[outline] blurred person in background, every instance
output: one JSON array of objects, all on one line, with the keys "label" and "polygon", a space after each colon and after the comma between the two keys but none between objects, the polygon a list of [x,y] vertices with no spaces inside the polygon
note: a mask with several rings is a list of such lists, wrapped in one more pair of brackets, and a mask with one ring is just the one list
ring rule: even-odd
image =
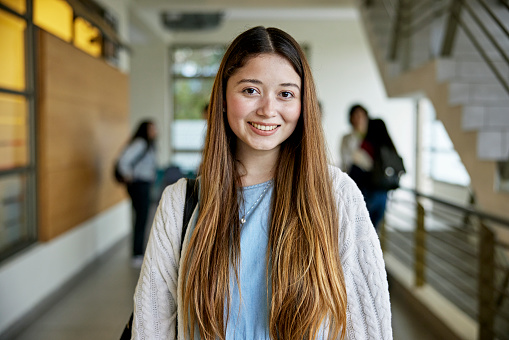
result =
[{"label": "blurred person in background", "polygon": [[[380,170],[384,171],[387,169],[382,169],[382,155],[387,150],[393,158],[398,157],[396,149],[388,132],[385,123],[380,119],[371,119],[366,108],[359,104],[354,104],[349,111],[349,120],[352,127],[352,131],[343,137],[340,145],[341,159],[341,169],[349,174],[356,183],[364,196],[367,207],[373,226],[377,229],[385,213],[388,191],[394,189],[381,182],[380,176],[386,177],[385,173],[379,174]],[[400,174],[396,174],[399,179]]]},{"label": "blurred person in background", "polygon": [[141,122],[118,161],[118,169],[123,178],[126,185],[127,191],[131,199],[135,217],[134,219],[132,249],[132,265],[135,267],[141,267],[144,251],[144,236],[151,202],[150,195],[151,189],[156,177],[157,166],[155,146],[155,142],[157,135],[157,130],[155,124],[149,120]]}]

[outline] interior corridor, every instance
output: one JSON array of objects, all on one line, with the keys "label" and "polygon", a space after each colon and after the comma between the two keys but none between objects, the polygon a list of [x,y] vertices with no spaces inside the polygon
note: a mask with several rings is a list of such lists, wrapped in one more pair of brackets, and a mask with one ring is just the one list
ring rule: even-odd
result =
[{"label": "interior corridor", "polygon": [[[132,298],[139,271],[130,266],[129,245],[128,239],[124,239],[105,255],[90,267],[79,283],[67,292],[40,317],[15,338],[15,340],[82,340],[86,339],[103,340],[118,339],[132,310]],[[394,340],[423,340],[440,339],[438,335],[432,333],[432,330],[396,290],[391,292]]]}]

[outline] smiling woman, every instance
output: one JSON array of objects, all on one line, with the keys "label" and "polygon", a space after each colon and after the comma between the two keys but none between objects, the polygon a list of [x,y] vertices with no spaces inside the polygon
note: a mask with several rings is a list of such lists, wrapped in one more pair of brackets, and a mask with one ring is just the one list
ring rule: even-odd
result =
[{"label": "smiling woman", "polygon": [[226,50],[214,82],[207,119],[208,125],[199,184],[199,200],[188,226],[182,226],[187,181],[182,180],[166,189],[157,211],[134,299],[133,339],[176,339],[205,339],[385,339],[392,339],[391,318],[387,280],[380,246],[360,192],[351,179],[338,169],[328,165],[317,97],[310,69],[302,49],[290,35],[276,28],[255,27],[239,35]]},{"label": "smiling woman", "polygon": [[[301,79],[288,60],[276,54],[264,54],[252,58],[228,80],[226,91],[226,108],[228,123],[237,138],[237,148],[236,152],[237,160],[242,164],[252,169],[241,178],[244,186],[255,184],[270,179],[274,173],[265,173],[267,178],[252,178],[254,173],[263,173],[267,165],[272,166],[276,164],[280,146],[294,131],[299,119],[301,110]],[[261,169],[253,169],[254,165]],[[245,164],[251,161],[252,164]]]}]

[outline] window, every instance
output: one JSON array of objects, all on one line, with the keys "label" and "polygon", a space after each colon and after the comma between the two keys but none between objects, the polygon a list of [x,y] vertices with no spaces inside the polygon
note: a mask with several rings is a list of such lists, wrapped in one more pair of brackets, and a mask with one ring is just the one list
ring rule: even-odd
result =
[{"label": "window", "polygon": [[33,86],[34,82],[33,73],[26,71],[34,68],[29,64],[27,56],[33,53],[33,47],[26,43],[28,35],[32,33],[28,28],[27,3],[23,1],[12,1],[0,0],[0,79],[0,261],[17,251],[36,241],[35,204],[35,174],[33,142],[33,125],[34,107]]},{"label": "window", "polygon": [[181,168],[183,172],[194,173],[197,169],[201,161],[201,152],[203,147],[206,130],[206,122],[203,116],[203,110],[210,100],[210,95],[215,77],[225,50],[223,46],[184,46],[176,47],[171,51],[172,61],[172,75],[174,111],[174,120],[172,126],[173,163]]},{"label": "window", "polygon": [[463,186],[469,186],[470,182],[470,177],[454,147],[441,121],[437,120],[434,108],[429,100],[424,99],[419,102],[424,123],[423,130],[423,147],[422,154],[423,174],[435,180]]},{"label": "window", "polygon": [[[34,33],[34,24],[96,57],[102,57],[114,65],[118,63],[118,38],[114,43],[110,38],[116,35],[117,22],[113,15],[100,7],[91,0],[79,0],[87,9],[82,15],[75,13],[73,8],[64,0],[0,0],[0,220],[0,261],[29,245],[37,240],[36,206],[35,121],[35,87]],[[89,18],[104,29],[109,30],[109,38],[103,37],[101,30],[81,16]]]},{"label": "window", "polygon": [[[33,18],[34,24],[65,41],[71,43],[78,48],[95,57],[101,57],[113,65],[118,65],[119,61],[118,59],[119,41],[114,42],[114,36],[118,39],[116,36],[118,23],[115,16],[98,5],[92,0],[79,0],[80,7],[73,8],[69,3],[63,0],[33,0],[34,13]],[[13,2],[15,0],[0,0]],[[75,11],[80,9],[80,13]],[[103,31],[99,30],[102,26]],[[87,21],[87,18],[93,22]],[[106,35],[102,34],[107,31]]]}]

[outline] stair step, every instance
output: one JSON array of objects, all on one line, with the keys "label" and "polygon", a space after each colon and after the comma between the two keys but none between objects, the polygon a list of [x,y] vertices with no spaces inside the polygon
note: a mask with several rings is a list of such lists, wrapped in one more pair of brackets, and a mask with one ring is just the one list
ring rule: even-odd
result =
[{"label": "stair step", "polygon": [[[477,60],[478,61],[464,60],[454,60],[449,58],[447,59],[439,59],[437,63],[437,79],[441,82],[448,80],[449,81],[453,81],[465,83],[484,84],[495,84],[499,82],[491,68],[483,61]],[[495,62],[494,65],[500,75],[509,81],[509,65],[504,62]]]},{"label": "stair step", "polygon": [[449,85],[449,103],[453,105],[465,105],[463,104],[497,106],[501,107],[505,106],[509,106],[509,96],[502,86],[498,84],[473,84],[458,82],[451,82]]},{"label": "stair step", "polygon": [[462,128],[466,131],[480,130],[488,128],[494,130],[509,130],[509,107],[469,106],[464,106],[462,112]]},{"label": "stair step", "polygon": [[509,159],[509,130],[503,131],[491,131],[483,130],[478,133],[477,144],[477,152],[479,159],[484,160],[500,161]]}]

